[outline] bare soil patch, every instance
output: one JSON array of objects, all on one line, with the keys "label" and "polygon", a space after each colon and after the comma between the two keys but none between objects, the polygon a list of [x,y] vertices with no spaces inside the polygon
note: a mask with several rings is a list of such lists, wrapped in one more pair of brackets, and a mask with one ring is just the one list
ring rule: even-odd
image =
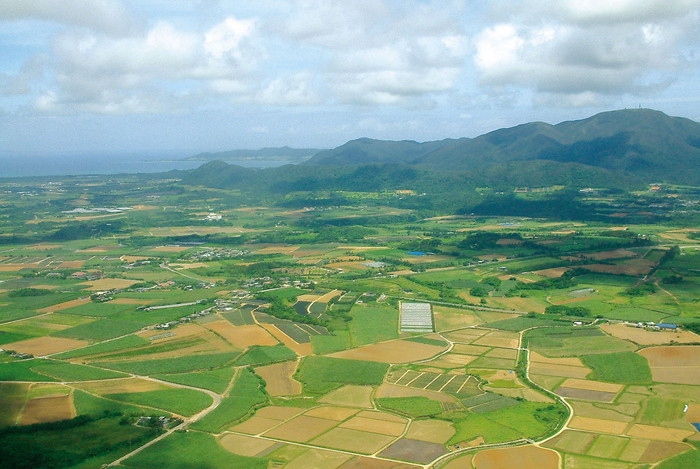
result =
[{"label": "bare soil patch", "polygon": [[48,355],[86,346],[90,343],[83,340],[53,337],[40,337],[3,345],[3,348],[24,353],[28,353],[37,356],[41,356]]},{"label": "bare soil patch", "polygon": [[596,264],[581,265],[580,267],[593,272],[635,276],[647,274],[654,265],[652,261],[645,259],[631,259],[618,265]]},{"label": "bare soil patch", "polygon": [[82,267],[85,262],[84,260],[76,260],[72,261],[64,261],[59,264],[58,268],[61,269],[78,269],[82,268]]},{"label": "bare soil patch", "polygon": [[330,356],[334,357],[359,360],[363,360],[387,363],[408,363],[429,358],[445,350],[447,346],[443,347],[404,340],[397,340],[393,341],[369,345],[332,354]]},{"label": "bare soil patch", "polygon": [[649,362],[653,379],[659,382],[663,382],[683,384],[700,385],[700,347],[696,346],[669,346],[667,347],[652,347],[644,349],[638,352],[647,358]]},{"label": "bare soil patch", "polygon": [[225,434],[219,441],[222,447],[228,451],[239,455],[253,457],[277,444],[277,442],[268,440],[241,435],[231,434]]},{"label": "bare soil patch", "polygon": [[256,368],[255,372],[263,378],[266,383],[266,391],[272,396],[278,396],[297,395],[301,393],[302,388],[300,383],[292,378],[297,368],[298,361],[290,361]]},{"label": "bare soil patch", "polygon": [[278,341],[264,329],[257,325],[249,325],[235,326],[225,320],[218,320],[206,324],[205,327],[215,332],[236,347],[243,349],[255,345],[265,345],[269,346],[278,344]]},{"label": "bare soil patch", "polygon": [[434,366],[440,368],[460,368],[470,363],[478,358],[478,356],[473,356],[453,353],[449,353],[439,357],[436,359],[429,362],[431,366]]},{"label": "bare soil patch", "polygon": [[350,407],[372,408],[372,402],[371,397],[372,391],[372,387],[366,386],[347,385],[330,392],[321,398],[319,402],[330,404],[352,406]]},{"label": "bare soil patch", "polygon": [[145,305],[149,304],[153,302],[153,300],[146,300],[134,298],[118,298],[113,300],[108,301],[107,303],[112,304],[136,305]]},{"label": "bare soil patch", "polygon": [[478,339],[474,341],[474,344],[488,346],[492,347],[513,348],[517,348],[519,343],[518,338],[512,338],[500,337],[492,335],[488,335]]},{"label": "bare soil patch", "polygon": [[539,447],[533,446],[523,446],[519,447],[492,449],[482,451],[476,454],[474,458],[474,465],[480,469],[498,469],[507,468],[530,469],[559,469],[559,455],[554,451]]},{"label": "bare soil patch", "polygon": [[468,355],[480,355],[492,349],[489,347],[475,345],[459,344],[455,344],[452,349],[452,353],[456,353]]},{"label": "bare soil patch", "polygon": [[70,419],[74,417],[74,414],[71,396],[65,396],[36,398],[28,401],[24,408],[20,422],[22,425],[26,425]]},{"label": "bare soil patch", "polygon": [[554,358],[545,356],[531,350],[530,355],[530,359],[532,362],[553,364],[580,367],[584,367],[583,362],[578,358],[574,357]]},{"label": "bare soil patch", "polygon": [[483,329],[472,328],[469,328],[447,333],[443,334],[446,338],[454,342],[466,344],[470,344],[477,339],[487,334],[490,331]]}]

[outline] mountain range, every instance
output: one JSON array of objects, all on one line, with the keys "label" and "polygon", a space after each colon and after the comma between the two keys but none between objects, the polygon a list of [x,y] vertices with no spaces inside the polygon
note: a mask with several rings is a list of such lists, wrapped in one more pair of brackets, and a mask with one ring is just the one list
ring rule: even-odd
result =
[{"label": "mountain range", "polygon": [[445,190],[463,185],[540,186],[559,184],[577,187],[626,187],[654,182],[700,185],[700,123],[685,118],[671,117],[659,111],[647,109],[627,109],[600,113],[583,120],[569,121],[553,125],[541,122],[534,122],[498,130],[473,138],[448,139],[421,143],[413,141],[388,141],[365,138],[350,141],[334,149],[320,151],[300,164],[262,170],[255,170],[212,162],[192,171],[185,179],[191,182],[219,187],[248,185],[280,191],[323,189],[356,190],[384,188],[406,188],[424,190],[440,180]]}]

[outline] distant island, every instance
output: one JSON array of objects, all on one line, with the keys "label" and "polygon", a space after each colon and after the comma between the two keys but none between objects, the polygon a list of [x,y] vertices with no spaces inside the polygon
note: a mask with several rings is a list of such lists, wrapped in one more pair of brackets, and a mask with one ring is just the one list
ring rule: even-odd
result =
[{"label": "distant island", "polygon": [[185,158],[186,161],[213,161],[217,160],[226,161],[253,161],[257,160],[278,161],[284,161],[290,163],[299,163],[309,159],[318,153],[325,150],[321,149],[304,148],[300,149],[285,146],[283,147],[271,147],[254,150],[250,149],[242,149],[217,152],[204,152]]}]

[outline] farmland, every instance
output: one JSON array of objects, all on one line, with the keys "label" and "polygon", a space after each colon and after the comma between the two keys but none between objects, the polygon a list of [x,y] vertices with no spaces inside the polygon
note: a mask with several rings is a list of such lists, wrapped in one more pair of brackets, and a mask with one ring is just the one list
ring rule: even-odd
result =
[{"label": "farmland", "polygon": [[[700,251],[692,236],[672,214],[655,223],[605,221],[599,216],[580,221],[517,217],[440,216],[378,194],[329,206],[309,192],[305,210],[290,209],[288,200],[271,200],[266,207],[236,191],[197,188],[162,177],[121,176],[111,179],[78,177],[62,179],[62,193],[43,179],[3,182],[4,197],[22,211],[0,210],[0,374],[0,439],[15,449],[31,437],[57,448],[34,466],[90,468],[108,464],[134,468],[201,467],[203,457],[211,469],[235,467],[317,468],[336,467],[500,467],[525,458],[537,467],[641,467],[681,467],[697,459],[700,353],[700,305]],[[435,331],[401,332],[400,303],[428,303]],[[135,208],[85,220],[69,210],[95,203],[119,193],[119,206]],[[201,214],[219,212],[223,220],[205,221]],[[78,452],[73,446],[89,432],[92,436]],[[639,194],[620,195],[617,203],[624,204]],[[678,198],[693,197],[678,187]],[[657,323],[679,325],[664,330]],[[66,464],[50,462],[64,456]],[[39,458],[27,448],[27,458]]]}]

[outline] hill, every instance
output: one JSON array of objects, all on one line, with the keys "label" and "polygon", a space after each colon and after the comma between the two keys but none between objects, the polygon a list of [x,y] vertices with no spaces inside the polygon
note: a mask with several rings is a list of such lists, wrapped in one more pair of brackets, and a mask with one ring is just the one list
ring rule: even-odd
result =
[{"label": "hill", "polygon": [[[583,120],[563,122],[557,125],[535,122],[498,130],[473,138],[450,139],[421,143],[407,141],[395,142],[365,139],[354,140],[334,149],[321,152],[305,163],[312,165],[358,165],[372,163],[388,163],[407,164],[433,170],[468,171],[485,169],[514,162],[549,161],[561,163],[570,163],[614,171],[622,171],[631,175],[684,183],[697,183],[700,179],[696,172],[700,167],[700,124],[688,119],[668,116],[662,112],[646,109],[631,109],[601,113]],[[525,164],[525,172],[530,164]]]}]

